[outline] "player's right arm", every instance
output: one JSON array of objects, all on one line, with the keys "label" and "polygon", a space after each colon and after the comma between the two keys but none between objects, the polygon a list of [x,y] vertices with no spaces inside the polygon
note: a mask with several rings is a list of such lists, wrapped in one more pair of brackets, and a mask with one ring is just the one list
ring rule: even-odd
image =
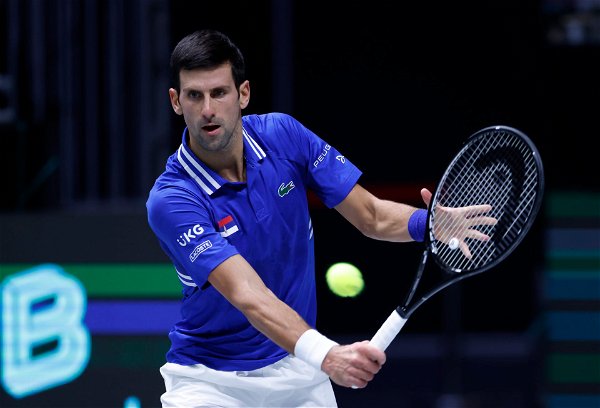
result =
[{"label": "player's right arm", "polygon": [[220,264],[210,273],[208,280],[225,298],[244,314],[252,325],[288,352],[292,353],[297,340],[306,331],[311,329],[300,315],[274,295],[272,291],[266,286],[251,265],[240,255],[234,255]]},{"label": "player's right arm", "polygon": [[[174,260],[183,267],[182,272],[199,287],[207,281],[247,318],[254,327],[285,350],[328,374],[333,381],[342,386],[364,387],[378,370],[385,359],[385,355],[375,347],[367,344],[340,346],[311,329],[301,316],[269,290],[253,267],[216,231],[209,216],[210,210],[199,205],[202,201],[200,197],[194,196],[184,189],[172,188],[164,188],[152,192],[148,205],[148,216],[150,226]],[[190,256],[197,245],[208,240],[211,244],[196,260],[191,260]],[[309,343],[304,340],[313,338],[323,339],[319,344],[321,352],[312,353],[312,348],[300,347]],[[190,242],[183,246],[183,238],[190,238]]]},{"label": "player's right arm", "polygon": [[[297,344],[302,335],[311,329],[299,314],[278,298],[267,288],[251,265],[241,255],[234,255],[223,262],[210,273],[208,280],[223,296],[245,315],[253,326],[291,354],[295,353]],[[367,341],[346,345],[333,345],[329,350],[320,367],[336,384],[349,387],[353,386],[361,388],[365,386],[381,368],[385,360],[385,354],[373,346],[369,345]]]}]

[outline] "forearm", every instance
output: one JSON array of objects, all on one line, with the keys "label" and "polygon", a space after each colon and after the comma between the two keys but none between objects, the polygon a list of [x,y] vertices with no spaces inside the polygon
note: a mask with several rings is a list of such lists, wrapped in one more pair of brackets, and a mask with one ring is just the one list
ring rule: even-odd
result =
[{"label": "forearm", "polygon": [[385,354],[380,350],[363,342],[345,346],[340,345],[310,327],[300,315],[273,294],[265,285],[253,268],[239,255],[234,255],[213,270],[209,276],[210,283],[237,308],[243,313],[254,327],[284,349],[317,369],[324,370],[338,385],[364,387],[385,361]]},{"label": "forearm", "polygon": [[252,302],[252,306],[242,308],[249,321],[259,330],[289,352],[315,368],[324,371],[336,383],[343,386],[364,387],[380,369],[385,360],[385,354],[373,346],[369,346],[367,341],[342,346],[308,326],[300,316],[270,292],[261,291],[252,295],[257,296],[261,300]]},{"label": "forearm", "polygon": [[250,323],[258,330],[288,352],[293,353],[295,344],[300,336],[310,328],[303,318],[289,306],[274,295],[272,291],[268,289],[253,268],[240,255],[235,255],[225,261],[211,272],[208,279],[214,287],[233,305],[244,314]]},{"label": "forearm", "polygon": [[372,221],[369,228],[362,232],[370,238],[387,241],[400,242],[405,242],[413,240],[408,230],[408,222],[411,216],[418,208],[406,204],[394,202],[387,200],[377,200],[373,210]]},{"label": "forearm", "polygon": [[237,306],[244,314],[252,325],[258,330],[288,352],[294,353],[294,348],[298,340],[303,333],[311,328],[300,315],[286,304],[279,299],[267,288],[263,286],[264,288],[248,294],[248,301]]},{"label": "forearm", "polygon": [[[375,196],[359,185],[356,185],[344,200],[335,207],[338,212],[366,236],[374,239],[397,242],[407,242],[415,239],[409,231],[409,221],[412,215],[416,212],[418,208],[407,204],[380,199]],[[421,194],[424,200],[430,194],[427,190],[422,190]],[[424,192],[427,196],[423,196]]]}]

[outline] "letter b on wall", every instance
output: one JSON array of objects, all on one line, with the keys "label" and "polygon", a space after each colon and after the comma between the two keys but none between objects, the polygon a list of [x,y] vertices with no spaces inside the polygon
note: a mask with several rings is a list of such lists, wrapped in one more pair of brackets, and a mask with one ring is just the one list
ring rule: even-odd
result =
[{"label": "letter b on wall", "polygon": [[21,398],[68,382],[79,376],[89,362],[90,348],[90,335],[83,323],[86,307],[85,289],[78,280],[67,274],[57,265],[46,264],[7,277],[1,286],[0,297],[2,304],[2,382],[6,391],[15,398]]}]

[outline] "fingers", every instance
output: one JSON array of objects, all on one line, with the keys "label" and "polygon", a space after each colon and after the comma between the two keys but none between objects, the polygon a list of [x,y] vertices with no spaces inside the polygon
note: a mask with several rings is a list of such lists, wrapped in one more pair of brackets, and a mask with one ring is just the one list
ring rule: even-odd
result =
[{"label": "fingers", "polygon": [[360,388],[365,388],[368,384],[368,383],[374,379],[376,373],[369,371],[356,367],[350,367],[346,373],[347,377],[347,381],[350,387],[355,389]]},{"label": "fingers", "polygon": [[356,367],[352,367],[348,369],[347,375],[349,383],[351,388],[363,388],[367,386],[370,381],[374,379],[374,374],[370,372],[360,369]]},{"label": "fingers", "polygon": [[437,206],[437,216],[434,228],[434,234],[438,240],[447,243],[450,239],[455,237],[463,240],[468,237],[478,239],[487,240],[487,236],[482,234],[476,235],[469,235],[469,231],[474,227],[479,226],[493,226],[498,223],[498,219],[480,214],[492,208],[488,205],[479,205],[474,206],[455,208]]},{"label": "fingers", "polygon": [[467,244],[463,241],[462,240],[459,244],[460,249],[465,257],[468,259],[470,259],[472,258],[472,254]]},{"label": "fingers", "polygon": [[460,208],[463,213],[464,217],[471,217],[479,215],[488,213],[492,210],[492,206],[490,205],[485,204],[483,205],[475,205],[462,207]]},{"label": "fingers", "polygon": [[336,384],[347,387],[358,388],[364,388],[374,377],[378,373],[386,359],[385,353],[365,340],[365,341],[354,343],[350,345],[336,346],[331,350],[323,364],[323,369]]},{"label": "fingers", "polygon": [[488,235],[483,233],[478,230],[474,229],[468,229],[465,234],[465,238],[470,238],[482,241],[487,241],[491,238]]},{"label": "fingers", "polygon": [[420,192],[423,200],[427,207],[428,208],[430,204],[432,196],[432,194],[428,189],[424,188],[420,190]]},{"label": "fingers", "polygon": [[369,341],[366,340],[358,343],[367,346],[365,349],[367,354],[367,358],[371,361],[375,362],[381,367],[386,361],[386,353],[381,350],[377,347],[373,345],[371,345]]},{"label": "fingers", "polygon": [[364,388],[370,381],[374,379],[375,375],[379,372],[386,360],[386,356],[385,353],[376,347],[369,344],[367,340],[353,344],[354,351],[358,356],[355,361],[355,365],[349,368],[348,373],[357,380],[351,384],[351,388]]},{"label": "fingers", "polygon": [[468,219],[471,226],[480,225],[491,225],[491,226],[495,225],[499,222],[496,218],[484,216],[476,216],[478,217],[468,218]]}]

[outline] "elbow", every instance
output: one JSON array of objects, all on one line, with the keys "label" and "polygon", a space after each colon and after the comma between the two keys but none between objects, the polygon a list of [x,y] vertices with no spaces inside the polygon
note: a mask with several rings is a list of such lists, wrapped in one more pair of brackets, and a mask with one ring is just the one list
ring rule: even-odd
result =
[{"label": "elbow", "polygon": [[363,235],[369,238],[375,239],[379,239],[380,235],[380,225],[377,212],[374,206],[367,212],[363,212],[361,217],[357,218],[353,224]]},{"label": "elbow", "polygon": [[274,300],[275,296],[268,288],[264,287],[260,290],[249,290],[239,294],[230,300],[232,304],[246,316],[251,323],[254,322],[259,321],[268,314]]},{"label": "elbow", "polygon": [[378,239],[379,236],[377,227],[377,223],[376,223],[374,218],[372,219],[363,220],[360,224],[356,224],[356,228],[365,236],[369,238],[376,239]]}]

